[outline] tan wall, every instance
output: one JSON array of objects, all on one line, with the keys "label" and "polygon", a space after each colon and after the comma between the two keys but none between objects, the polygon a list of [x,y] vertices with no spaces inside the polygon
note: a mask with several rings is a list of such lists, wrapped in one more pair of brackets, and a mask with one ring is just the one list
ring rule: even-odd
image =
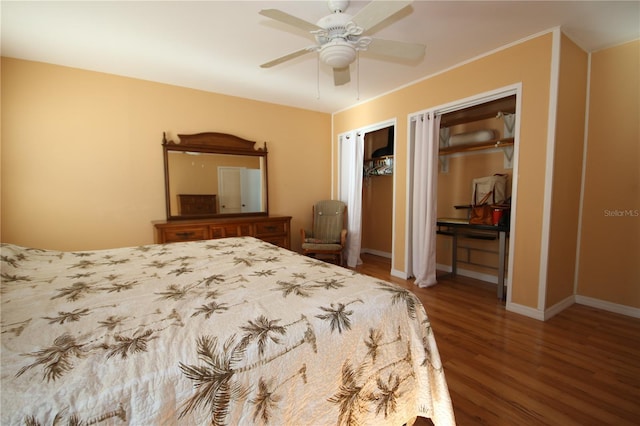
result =
[{"label": "tan wall", "polygon": [[[340,133],[397,118],[395,168],[396,178],[394,235],[395,241],[394,270],[405,271],[405,248],[407,144],[407,121],[409,114],[522,82],[522,105],[520,131],[519,197],[517,201],[518,219],[516,225],[514,268],[512,276],[512,301],[526,306],[537,307],[542,233],[542,203],[544,191],[545,166],[549,96],[552,34],[547,34],[513,46],[459,67],[437,75],[377,99],[335,114],[333,140],[336,145]],[[334,184],[337,185],[337,171],[334,175]]]},{"label": "tan wall", "polygon": [[363,179],[362,218],[362,237],[361,246],[363,251],[369,250],[381,255],[386,253],[391,254],[392,250],[393,210],[393,176],[389,175],[373,176]]},{"label": "tan wall", "polygon": [[330,197],[331,115],[106,74],[7,58],[2,58],[2,100],[1,241],[28,246],[68,250],[95,249],[153,243],[152,221],[165,218],[164,177],[161,140],[163,130],[173,139],[179,133],[195,133],[207,131],[230,133],[260,143],[266,141],[269,152],[268,166],[269,206],[271,214],[293,216],[292,228],[293,249],[299,248],[299,228],[311,223],[310,207],[315,201]]},{"label": "tan wall", "polygon": [[592,54],[586,170],[581,235],[577,294],[614,303],[640,308],[640,141],[640,41],[635,41]]},{"label": "tan wall", "polygon": [[[151,221],[165,217],[161,139],[163,130],[171,134],[216,131],[231,133],[251,140],[268,141],[270,205],[271,214],[293,215],[293,248],[299,248],[298,228],[310,225],[310,206],[318,199],[329,198],[331,149],[326,137],[332,133],[330,115],[189,89],[39,63],[2,58],[1,241],[36,247],[76,250],[152,243]],[[345,131],[397,118],[396,134],[395,269],[403,271],[405,262],[406,172],[407,115],[521,81],[522,85],[518,199],[512,301],[527,306],[537,306],[542,230],[542,215],[552,35],[547,34],[430,78],[383,97],[335,114],[333,140]],[[586,159],[577,289],[578,295],[640,308],[640,240],[639,145],[640,41],[636,41],[592,54],[587,155]],[[579,81],[572,82],[576,71],[581,78],[583,55],[564,37],[562,43],[554,173],[546,307],[566,297],[573,259],[563,266],[563,240],[574,233],[570,224],[576,195],[571,192],[565,204],[563,194],[576,188],[575,175],[579,154],[579,129],[571,124],[573,105],[579,110]],[[570,158],[567,171],[560,158]]]},{"label": "tan wall", "polygon": [[546,298],[545,306],[548,308],[574,295],[574,290],[579,214],[582,173],[588,68],[588,55],[564,35],[561,40],[558,99],[557,105],[553,178],[549,240]]},{"label": "tan wall", "polygon": [[[391,254],[392,250],[393,218],[393,175],[383,175],[379,176],[371,176],[363,178],[362,211],[362,236],[361,247],[363,251],[370,251],[381,255],[386,253]],[[388,145],[389,135],[389,129],[385,128],[380,130],[366,133],[364,143],[364,154],[365,162],[372,158],[373,152]]]}]

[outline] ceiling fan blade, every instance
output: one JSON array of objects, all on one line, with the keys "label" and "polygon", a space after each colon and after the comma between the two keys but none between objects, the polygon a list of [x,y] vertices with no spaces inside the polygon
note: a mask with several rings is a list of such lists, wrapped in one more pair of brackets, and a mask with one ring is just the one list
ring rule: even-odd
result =
[{"label": "ceiling fan blade", "polygon": [[309,48],[305,48],[299,50],[283,56],[268,62],[259,66],[262,68],[269,68],[295,58],[303,55],[310,52]]},{"label": "ceiling fan blade", "polygon": [[371,53],[403,59],[414,60],[419,59],[424,56],[426,47],[424,45],[417,43],[412,43],[374,38],[373,38],[366,51]]},{"label": "ceiling fan blade", "polygon": [[414,0],[391,1],[377,0],[373,0],[369,3],[354,16],[352,20],[356,25],[362,28],[365,32],[412,3]]},{"label": "ceiling fan blade", "polygon": [[284,12],[277,9],[264,9],[259,12],[259,14],[270,18],[275,20],[298,28],[303,30],[307,32],[314,31],[322,29],[314,24]]},{"label": "ceiling fan blade", "polygon": [[350,70],[348,65],[347,67],[339,68],[335,68],[333,69],[334,81],[334,85],[337,86],[343,85],[350,82]]}]

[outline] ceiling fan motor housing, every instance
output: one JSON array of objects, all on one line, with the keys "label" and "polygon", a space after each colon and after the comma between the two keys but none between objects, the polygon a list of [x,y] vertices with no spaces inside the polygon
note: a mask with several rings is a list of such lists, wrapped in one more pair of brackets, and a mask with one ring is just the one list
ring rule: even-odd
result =
[{"label": "ceiling fan motor housing", "polygon": [[358,28],[352,21],[352,16],[345,13],[336,12],[320,19],[316,24],[324,30],[315,31],[316,39],[320,46],[320,60],[333,68],[344,68],[351,64],[356,58],[358,35],[362,33],[362,29]]},{"label": "ceiling fan motor housing", "polygon": [[319,53],[321,61],[334,68],[343,68],[349,66],[356,58],[356,50],[354,46],[348,42],[338,38],[323,45],[321,48]]},{"label": "ceiling fan motor housing", "polygon": [[315,34],[317,42],[322,45],[337,38],[348,40],[353,36],[363,32],[352,23],[352,16],[345,13],[335,13],[326,16],[317,21],[316,25],[322,28],[322,30],[314,31],[313,34]]}]

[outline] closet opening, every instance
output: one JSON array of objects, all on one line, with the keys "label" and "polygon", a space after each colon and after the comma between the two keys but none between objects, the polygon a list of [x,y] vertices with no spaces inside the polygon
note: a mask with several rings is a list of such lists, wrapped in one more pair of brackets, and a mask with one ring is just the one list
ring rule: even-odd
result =
[{"label": "closet opening", "polygon": [[364,133],[364,153],[362,199],[362,229],[361,252],[388,258],[392,258],[393,214],[393,201],[394,185],[393,181],[394,167],[394,148],[395,138],[394,125]]},{"label": "closet opening", "polygon": [[[446,274],[465,276],[496,284],[498,298],[504,298],[508,272],[509,256],[513,243],[509,237],[512,220],[512,194],[516,194],[513,177],[517,175],[516,147],[517,87],[490,94],[486,94],[414,115],[410,122],[409,161],[407,270],[409,276],[415,277],[417,285],[425,287],[434,284]],[[471,219],[474,204],[479,204],[486,192],[491,192],[485,201],[489,208],[489,218],[479,223]],[[486,178],[490,183],[482,187],[478,182]]]},{"label": "closet opening", "polygon": [[347,132],[339,135],[339,163],[338,198],[347,204],[348,226],[347,242],[345,252],[347,266],[354,267],[362,263],[360,253],[368,253],[393,259],[393,237],[395,177],[394,173],[395,133],[396,120],[392,119]]},{"label": "closet opening", "polygon": [[[498,285],[496,297],[504,298],[504,286],[507,269],[507,247],[511,214],[511,200],[513,177],[514,126],[516,107],[516,94],[443,114],[440,121],[439,162],[437,196],[437,215],[438,219],[436,251],[437,269],[455,276],[459,274]],[[484,197],[490,206],[492,216],[474,227],[462,227],[450,226],[447,221],[473,221],[472,205],[482,203]],[[493,227],[496,231],[483,229]]]}]

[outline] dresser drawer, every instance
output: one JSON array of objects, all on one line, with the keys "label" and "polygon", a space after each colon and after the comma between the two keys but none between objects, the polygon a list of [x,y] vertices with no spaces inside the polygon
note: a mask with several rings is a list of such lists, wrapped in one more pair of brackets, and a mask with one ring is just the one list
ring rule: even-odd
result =
[{"label": "dresser drawer", "polygon": [[215,239],[218,238],[232,237],[247,236],[252,236],[252,231],[250,223],[231,223],[233,224],[216,225],[210,226],[211,232],[211,238]]},{"label": "dresser drawer", "polygon": [[255,225],[256,230],[254,235],[259,238],[266,236],[287,234],[287,225],[285,221],[269,221],[267,222],[256,222]]},{"label": "dresser drawer", "polygon": [[255,237],[287,249],[291,247],[290,236],[290,225],[291,217],[287,216],[220,218],[186,220],[182,221],[159,221],[154,223],[156,242],[165,243],[248,236]]},{"label": "dresser drawer", "polygon": [[216,212],[216,195],[202,195],[182,194],[178,194],[179,200],[179,214],[188,216],[192,215],[215,214]]},{"label": "dresser drawer", "polygon": [[193,241],[209,239],[209,229],[205,226],[193,226],[191,227],[186,227],[166,228],[162,230],[162,242],[166,243],[186,241]]},{"label": "dresser drawer", "polygon": [[289,236],[287,235],[281,235],[283,236],[262,237],[261,240],[278,246],[284,248],[289,249]]}]

